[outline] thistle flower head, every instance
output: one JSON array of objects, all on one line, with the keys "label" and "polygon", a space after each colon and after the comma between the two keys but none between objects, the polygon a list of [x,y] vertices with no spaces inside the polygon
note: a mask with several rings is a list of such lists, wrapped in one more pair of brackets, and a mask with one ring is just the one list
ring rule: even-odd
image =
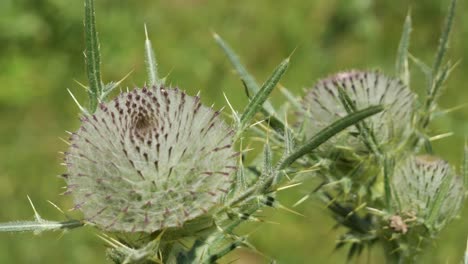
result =
[{"label": "thistle flower head", "polygon": [[[318,81],[314,88],[309,90],[303,99],[304,114],[302,115],[305,131],[310,137],[336,120],[347,115],[348,113],[340,100],[339,93],[339,89],[341,86],[353,102],[358,110],[374,105],[383,105],[386,110],[367,119],[365,121],[369,127],[374,133],[379,145],[392,142],[392,141],[401,142],[411,133],[411,123],[414,110],[415,94],[399,80],[390,78],[378,72],[352,71],[338,73],[328,78]],[[331,140],[328,144],[324,144],[325,147],[334,144],[342,144],[359,149],[365,148],[362,142],[359,138],[359,133],[355,127],[350,127],[347,132]]]},{"label": "thistle flower head", "polygon": [[135,89],[130,92],[121,94],[110,102],[101,104],[98,110],[93,115],[83,116],[80,129],[71,135],[71,146],[65,157],[69,172],[65,176],[68,192],[72,193],[76,204],[75,208],[82,210],[86,219],[101,229],[109,231],[136,232],[152,232],[163,228],[181,226],[184,222],[205,214],[216,205],[223,193],[227,192],[232,181],[231,175],[235,168],[236,160],[232,145],[232,134],[230,128],[219,118],[219,112],[202,105],[198,96],[194,98],[176,89],[154,87],[150,89]]},{"label": "thistle flower head", "polygon": [[[398,198],[399,210],[403,213],[411,213],[423,221],[428,219],[431,214],[436,214],[435,221],[435,226],[441,226],[456,216],[461,205],[464,195],[463,184],[460,178],[456,176],[448,163],[434,156],[423,155],[409,158],[396,168],[393,179],[394,191]],[[433,210],[439,210],[434,213]]]}]

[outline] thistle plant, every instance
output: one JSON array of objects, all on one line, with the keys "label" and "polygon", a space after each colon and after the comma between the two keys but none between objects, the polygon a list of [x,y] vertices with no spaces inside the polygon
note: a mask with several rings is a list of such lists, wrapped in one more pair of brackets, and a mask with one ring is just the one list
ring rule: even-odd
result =
[{"label": "thistle plant", "polygon": [[[20,221],[1,224],[0,231],[31,231],[36,232],[66,230],[88,226],[94,229],[107,246],[107,258],[114,263],[214,263],[238,247],[256,248],[249,242],[249,235],[237,228],[248,221],[257,224],[267,221],[259,214],[266,206],[300,214],[277,199],[277,194],[282,190],[300,185],[305,179],[296,175],[302,174],[320,181],[320,185],[295,204],[297,205],[314,196],[324,203],[338,223],[349,230],[338,240],[337,249],[349,244],[349,257],[357,256],[365,247],[378,243],[384,247],[388,261],[401,263],[415,260],[419,253],[458,212],[462,205],[468,181],[468,148],[465,148],[463,178],[459,177],[457,170],[431,152],[428,126],[437,108],[436,101],[452,67],[443,63],[455,7],[453,0],[433,69],[414,58],[415,62],[427,73],[428,93],[421,105],[411,89],[408,52],[411,21],[408,15],[399,49],[395,76],[371,70],[355,70],[337,73],[319,81],[299,99],[286,89],[282,90],[293,109],[286,108],[286,118],[268,99],[291,63],[289,56],[280,63],[262,85],[249,73],[231,47],[218,35],[214,33],[214,39],[228,58],[242,82],[249,98],[244,110],[239,112],[232,108],[228,120],[223,118],[222,111],[203,105],[199,95],[191,95],[180,89],[167,85],[165,79],[159,77],[158,66],[146,28],[145,57],[148,78],[139,87],[118,92],[121,81],[105,84],[101,77],[100,47],[95,22],[94,0],[85,0],[86,65],[88,80],[88,104],[82,104],[71,94],[80,109],[81,126],[70,133],[69,148],[64,154],[66,195],[71,195],[74,202],[73,210],[81,211],[82,217],[61,222],[45,220],[35,211],[35,221]],[[263,150],[259,155],[246,149],[245,145],[257,139],[262,142]],[[291,126],[288,115],[298,114]]]},{"label": "thistle plant", "polygon": [[[436,103],[445,82],[452,68],[450,62],[444,64],[444,58],[448,45],[448,40],[454,17],[456,1],[451,2],[433,67],[429,67],[408,53],[411,27],[411,17],[407,15],[397,56],[395,78],[376,71],[355,70],[338,73],[320,81],[299,100],[293,97],[289,97],[300,117],[296,130],[299,138],[305,138],[330,122],[344,115],[372,104],[382,104],[385,110],[349,128],[318,148],[316,152],[304,159],[304,165],[320,164],[313,176],[321,181],[317,188],[300,200],[298,204],[310,197],[316,197],[325,204],[339,225],[344,227],[349,231],[338,240],[337,248],[349,246],[349,258],[358,255],[367,247],[377,244],[383,245],[389,263],[407,263],[416,261],[418,256],[448,222],[457,216],[466,192],[466,185],[453,167],[433,154],[428,126],[438,108]],[[411,89],[409,62],[410,57],[423,71],[428,85],[426,97],[418,104],[417,96]]]}]

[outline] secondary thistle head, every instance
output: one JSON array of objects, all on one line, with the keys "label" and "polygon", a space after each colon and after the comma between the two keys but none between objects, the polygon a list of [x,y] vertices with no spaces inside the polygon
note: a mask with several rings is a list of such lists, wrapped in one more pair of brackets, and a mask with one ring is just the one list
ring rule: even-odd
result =
[{"label": "secondary thistle head", "polygon": [[[372,132],[373,131],[378,145],[382,145],[393,143],[389,149],[394,149],[396,144],[403,142],[410,134],[416,96],[411,90],[400,81],[386,76],[378,72],[353,71],[339,73],[325,79],[318,81],[314,88],[310,89],[303,99],[303,104],[304,112],[302,116],[305,131],[309,137],[315,134],[333,122],[349,114],[340,100],[339,90],[340,86],[346,93],[355,105],[358,111],[373,105],[383,105],[386,110],[369,118],[364,120]],[[363,150],[365,147],[357,129],[353,126],[347,130],[347,133],[343,133],[323,145],[322,149],[339,144],[359,150]]]},{"label": "secondary thistle head", "polygon": [[397,197],[394,201],[395,208],[402,214],[411,214],[415,216],[422,222],[433,226],[439,228],[456,216],[460,208],[464,195],[462,179],[455,174],[448,163],[434,156],[423,155],[408,158],[397,166],[392,179],[394,191]]},{"label": "secondary thistle head", "polygon": [[218,203],[220,197],[227,192],[232,182],[232,173],[236,168],[236,160],[232,145],[232,131],[219,116],[219,112],[202,105],[199,98],[189,96],[177,89],[165,89],[158,86],[151,89],[135,89],[130,92],[121,94],[112,101],[100,105],[99,109],[93,115],[83,116],[80,129],[71,135],[71,146],[65,157],[69,172],[65,176],[68,192],[72,194],[76,204],[75,208],[82,210],[86,219],[101,229],[109,231],[136,232],[151,232],[168,227],[180,226],[187,221],[207,213]]}]

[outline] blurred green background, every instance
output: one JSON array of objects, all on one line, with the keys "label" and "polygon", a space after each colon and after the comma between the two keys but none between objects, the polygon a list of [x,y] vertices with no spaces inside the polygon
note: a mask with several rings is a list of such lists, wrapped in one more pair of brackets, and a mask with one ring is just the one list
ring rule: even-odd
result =
[{"label": "blurred green background", "polygon": [[[220,1],[194,0],[150,1],[96,0],[99,33],[103,58],[102,68],[105,81],[118,80],[133,70],[123,86],[132,88],[145,83],[145,71],[143,61],[144,23],[147,24],[160,66],[161,75],[169,74],[169,82],[193,94],[200,90],[205,104],[216,102],[217,108],[226,105],[221,93],[225,93],[239,111],[246,103],[241,83],[233,73],[227,60],[212,39],[211,32],[216,31],[237,50],[243,61],[261,83],[278,63],[295,49],[291,65],[281,84],[300,96],[303,88],[311,87],[317,79],[337,71],[354,68],[365,69],[380,69],[393,75],[393,64],[403,22],[409,7],[413,16],[414,30],[412,36],[411,53],[431,64],[448,2],[439,0],[411,1],[405,0],[383,1],[359,0]],[[61,213],[48,204],[47,199],[66,209],[71,207],[71,198],[60,196],[64,182],[55,176],[63,172],[59,151],[65,151],[67,147],[58,137],[66,138],[65,130],[75,130],[78,126],[78,110],[65,89],[70,88],[83,103],[87,97],[74,80],[86,83],[83,59],[83,0],[0,0],[0,222],[31,219],[33,214],[26,197],[30,196],[41,214],[48,219],[65,219]],[[345,263],[346,251],[333,252],[335,238],[344,230],[332,230],[333,222],[319,202],[310,201],[298,208],[306,214],[304,218],[280,211],[272,213],[273,220],[281,224],[264,224],[250,236],[260,252],[276,257],[280,263]],[[104,246],[91,227],[62,234],[57,233],[34,236],[30,234],[0,234],[0,263],[105,263]],[[465,41],[468,36],[467,4],[460,0],[449,56],[460,64],[454,71],[440,102],[443,109],[468,103],[467,46]],[[434,121],[433,134],[454,131],[454,136],[435,143],[437,153],[454,164],[460,165],[464,137],[468,135],[468,109],[464,108]],[[425,257],[426,263],[459,263],[464,250],[468,231],[468,206],[465,206],[462,218],[453,222]],[[357,263],[376,263],[382,261],[380,248],[376,248],[369,254],[365,253]],[[238,263],[264,263],[265,259],[249,251],[238,251],[243,256]],[[424,83],[422,74],[413,65],[412,87],[421,92]],[[300,195],[296,189],[295,194],[283,194],[284,201],[289,205]],[[285,100],[278,91],[274,91],[272,100],[278,106]]]}]

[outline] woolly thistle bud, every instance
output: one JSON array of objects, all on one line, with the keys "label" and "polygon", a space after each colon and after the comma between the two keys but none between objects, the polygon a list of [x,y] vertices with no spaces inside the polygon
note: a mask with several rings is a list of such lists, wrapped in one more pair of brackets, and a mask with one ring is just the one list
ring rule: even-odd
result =
[{"label": "woolly thistle bud", "polygon": [[[314,88],[309,90],[303,99],[304,112],[302,116],[304,125],[304,129],[308,136],[312,136],[336,120],[348,114],[339,97],[339,87],[342,87],[349,97],[354,103],[357,109],[363,109],[372,105],[383,105],[386,109],[382,112],[371,117],[365,120],[370,129],[374,132],[377,142],[376,143],[380,145],[392,142],[402,142],[411,134],[411,126],[416,96],[412,91],[399,80],[390,78],[378,72],[352,71],[347,72],[342,72],[328,78],[319,81]],[[346,134],[342,134],[332,139],[327,143],[323,145],[326,148],[332,145],[341,144],[361,150],[364,148],[364,144],[358,137],[358,132],[355,127],[350,127]]]},{"label": "woolly thistle bud", "polygon": [[403,161],[402,164],[396,167],[393,179],[393,188],[396,195],[395,205],[401,213],[413,214],[421,220],[426,221],[434,214],[434,223],[436,227],[440,227],[457,215],[464,196],[463,184],[460,178],[455,175],[448,163],[434,156],[423,155],[409,158]]},{"label": "woolly thistle bud", "polygon": [[227,192],[233,180],[231,176],[236,168],[236,160],[232,145],[232,131],[221,119],[218,112],[202,105],[198,96],[193,98],[178,90],[154,87],[150,89],[135,89],[130,92],[121,94],[111,102],[100,105],[95,114],[83,116],[80,129],[71,135],[71,147],[65,158],[69,170],[65,176],[68,192],[73,194],[77,209],[81,209],[87,221],[106,231],[139,232],[151,232],[168,227],[180,226],[185,222],[207,213],[218,203],[221,196]]}]

